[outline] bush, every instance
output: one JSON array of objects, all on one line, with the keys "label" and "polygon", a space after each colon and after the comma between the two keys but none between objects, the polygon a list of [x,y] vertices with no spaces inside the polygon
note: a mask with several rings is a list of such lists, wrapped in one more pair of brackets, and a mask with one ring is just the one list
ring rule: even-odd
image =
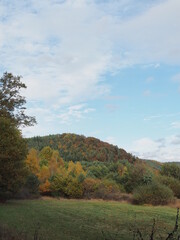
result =
[{"label": "bush", "polygon": [[52,179],[50,188],[53,196],[64,196],[64,191],[66,184],[66,178],[63,176],[59,174],[60,175],[55,175]]},{"label": "bush", "polygon": [[96,179],[88,177],[88,178],[85,179],[83,183],[84,195],[84,197],[89,199],[93,197],[93,194],[96,189],[97,189],[99,184],[100,184],[100,180],[98,179]]},{"label": "bush", "polygon": [[39,193],[39,187],[40,183],[38,177],[34,174],[30,174],[27,178],[25,185],[25,186],[29,191],[30,194],[35,194],[35,195]]},{"label": "bush", "polygon": [[56,175],[53,179],[51,183],[50,189],[51,189],[53,197],[54,196],[60,196],[76,198],[81,198],[83,195],[83,187],[81,183],[79,183],[78,179],[73,177],[69,175],[69,176]]},{"label": "bush", "polygon": [[111,181],[105,180],[103,181],[101,181],[94,193],[93,196],[96,198],[98,198],[106,200],[119,200],[119,197],[121,193],[119,186],[115,183]]},{"label": "bush", "polygon": [[93,197],[95,198],[99,198],[105,200],[123,201],[126,201],[131,202],[131,196],[129,194],[121,193],[120,189],[118,189],[115,187],[111,187],[111,189],[107,188],[107,185],[106,187],[103,183],[99,185],[98,189],[94,192]]},{"label": "bush", "polygon": [[40,183],[37,176],[33,174],[32,174],[28,175],[28,176],[26,180],[26,182],[22,189],[13,197],[16,199],[31,199],[38,198],[40,196],[39,191],[39,185]]},{"label": "bush", "polygon": [[180,180],[180,166],[177,165],[173,163],[167,163],[163,164],[160,174],[161,173],[163,175],[175,178],[175,179]]},{"label": "bush", "polygon": [[176,179],[172,177],[163,176],[159,176],[157,179],[160,183],[165,185],[169,187],[173,192],[175,197],[180,198],[180,181],[179,181]]},{"label": "bush", "polygon": [[122,194],[122,187],[115,183],[115,182],[107,180],[102,180],[90,178],[86,178],[83,183],[84,193],[84,197],[87,198],[95,198],[107,200],[129,200],[129,195],[127,194]]},{"label": "bush", "polygon": [[142,164],[139,163],[135,165],[128,168],[128,170],[122,177],[119,182],[123,185],[127,193],[132,193],[135,188],[141,185],[150,183],[152,181],[152,177],[153,177],[151,172],[149,172],[147,168]]},{"label": "bush", "polygon": [[70,178],[70,176],[67,180],[67,185],[66,185],[64,193],[69,197],[76,198],[81,198],[83,195],[83,188],[81,182],[80,184],[76,178]]},{"label": "bush", "polygon": [[145,204],[160,205],[164,205],[169,203],[173,201],[174,199],[173,191],[166,186],[159,183],[153,182],[152,184],[140,186],[135,189],[133,196],[133,202],[136,204]]}]

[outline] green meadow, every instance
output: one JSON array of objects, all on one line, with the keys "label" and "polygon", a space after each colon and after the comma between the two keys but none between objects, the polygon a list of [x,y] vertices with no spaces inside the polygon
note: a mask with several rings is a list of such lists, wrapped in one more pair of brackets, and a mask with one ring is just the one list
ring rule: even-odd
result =
[{"label": "green meadow", "polygon": [[159,239],[159,234],[165,236],[164,234],[173,229],[176,215],[176,208],[166,207],[137,206],[125,203],[88,200],[90,201],[82,200],[63,200],[43,198],[45,199],[31,200],[9,201],[5,204],[0,205],[0,224],[12,230],[20,233],[24,232],[28,234],[29,239],[33,239],[33,233],[37,228],[41,239],[56,240],[73,240],[86,239],[90,240],[99,239],[117,239],[126,240],[133,239],[133,230],[139,228],[144,236],[148,237],[151,231],[151,227],[154,219],[156,220],[156,229],[157,239]]}]

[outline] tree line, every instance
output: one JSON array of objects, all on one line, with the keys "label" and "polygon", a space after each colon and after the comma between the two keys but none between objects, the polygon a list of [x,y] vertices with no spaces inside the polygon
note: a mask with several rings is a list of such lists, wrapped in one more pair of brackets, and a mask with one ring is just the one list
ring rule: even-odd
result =
[{"label": "tree line", "polygon": [[[125,152],[124,150],[94,138],[87,138],[73,134],[52,135],[47,137],[38,137],[26,140],[22,136],[22,134],[19,127],[35,125],[36,121],[34,117],[27,116],[25,113],[26,107],[25,108],[26,100],[19,92],[27,86],[21,80],[21,76],[14,76],[10,73],[5,73],[0,80],[0,182],[0,201],[3,202],[12,197],[24,198],[29,197],[36,197],[42,195],[47,195],[59,197],[78,198],[97,198],[119,200],[127,200],[139,204],[149,203],[154,205],[165,204],[174,201],[175,198],[180,198],[180,166],[173,164],[164,164],[154,167],[151,161],[152,166],[145,161],[143,161]],[[28,140],[29,151],[27,145]]]}]

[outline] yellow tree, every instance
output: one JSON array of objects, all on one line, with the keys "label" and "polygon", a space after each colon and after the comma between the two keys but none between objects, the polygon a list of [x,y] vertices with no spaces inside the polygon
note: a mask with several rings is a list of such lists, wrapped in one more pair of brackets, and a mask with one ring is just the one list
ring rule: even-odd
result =
[{"label": "yellow tree", "polygon": [[42,168],[40,170],[39,177],[38,175],[40,182],[45,182],[48,178],[49,180],[50,174],[49,170],[47,166],[42,166]]},{"label": "yellow tree", "polygon": [[85,171],[84,171],[82,166],[80,162],[78,161],[75,166],[75,173],[78,177],[80,174],[83,174],[85,177],[86,173]]},{"label": "yellow tree", "polygon": [[47,160],[49,162],[52,156],[53,152],[53,150],[48,146],[45,147],[41,150],[40,155],[39,154],[41,160]]},{"label": "yellow tree", "polygon": [[68,164],[68,173],[71,174],[69,173],[74,174],[75,172],[75,165],[71,160]]},{"label": "yellow tree", "polygon": [[36,175],[38,175],[39,171],[39,165],[38,154],[37,150],[32,148],[29,152],[26,159],[26,164],[29,171],[30,172]]},{"label": "yellow tree", "polygon": [[42,166],[42,169],[41,167],[40,172],[38,178],[39,176],[40,183],[39,190],[42,192],[48,192],[47,190],[49,189],[50,185],[49,181],[50,175],[49,168],[46,166]]},{"label": "yellow tree", "polygon": [[42,193],[48,193],[50,190],[50,185],[51,185],[49,181],[50,180],[47,180],[39,186],[39,191]]},{"label": "yellow tree", "polygon": [[49,167],[50,175],[52,176],[56,174],[58,169],[60,165],[60,159],[59,152],[55,150],[54,150],[52,154],[51,158],[49,162]]}]

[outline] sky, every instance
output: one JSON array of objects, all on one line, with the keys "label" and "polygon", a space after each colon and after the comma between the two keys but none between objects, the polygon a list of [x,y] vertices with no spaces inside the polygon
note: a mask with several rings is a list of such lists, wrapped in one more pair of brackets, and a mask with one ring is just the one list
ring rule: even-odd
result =
[{"label": "sky", "polygon": [[27,114],[36,117],[38,124],[32,127],[22,129],[23,136],[27,137],[52,134],[73,133],[96,137],[125,149],[136,156],[146,159],[152,159],[164,162],[169,161],[180,161],[180,23],[180,0],[42,0],[0,0],[0,77],[5,71],[22,76],[22,80],[27,86],[27,90],[22,92],[27,101]]}]

